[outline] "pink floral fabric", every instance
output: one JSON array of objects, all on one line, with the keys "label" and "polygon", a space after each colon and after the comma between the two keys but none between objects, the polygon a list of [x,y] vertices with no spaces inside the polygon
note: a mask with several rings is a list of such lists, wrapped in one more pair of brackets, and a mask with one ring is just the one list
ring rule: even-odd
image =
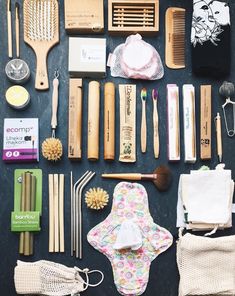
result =
[{"label": "pink floral fabric", "polygon": [[[172,243],[172,235],[165,229],[155,224],[149,212],[147,192],[141,184],[136,183],[120,182],[115,188],[114,192],[112,210],[108,217],[89,232],[87,238],[89,243],[96,249],[108,257],[112,265],[114,280],[116,287],[120,294],[125,295],[141,295],[145,290],[148,282],[149,274],[149,269],[152,261],[162,252],[169,248]],[[114,250],[113,246],[116,240],[118,232],[122,223],[125,219],[130,219],[136,223],[137,223],[141,230],[143,241],[142,247],[135,251],[129,249],[121,250]]]}]

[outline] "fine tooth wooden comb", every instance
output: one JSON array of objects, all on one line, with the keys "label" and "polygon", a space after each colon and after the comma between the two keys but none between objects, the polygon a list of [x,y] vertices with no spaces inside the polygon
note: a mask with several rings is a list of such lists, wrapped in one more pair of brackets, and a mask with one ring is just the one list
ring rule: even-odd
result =
[{"label": "fine tooth wooden comb", "polygon": [[166,10],[165,21],[165,62],[168,68],[174,69],[178,69],[185,68],[185,9],[176,7],[171,7]]},{"label": "fine tooth wooden comb", "polygon": [[138,33],[151,35],[156,34],[159,30],[159,0],[109,0],[108,5],[108,29],[109,33],[114,34],[118,34],[120,35],[125,34]]},{"label": "fine tooth wooden comb", "polygon": [[59,41],[59,8],[57,0],[24,0],[23,12],[24,14],[24,40],[34,51],[36,56],[37,62],[37,66],[35,84],[35,88],[39,90],[45,90],[49,88],[48,76],[47,69],[47,57],[48,53],[52,47],[56,45]]}]

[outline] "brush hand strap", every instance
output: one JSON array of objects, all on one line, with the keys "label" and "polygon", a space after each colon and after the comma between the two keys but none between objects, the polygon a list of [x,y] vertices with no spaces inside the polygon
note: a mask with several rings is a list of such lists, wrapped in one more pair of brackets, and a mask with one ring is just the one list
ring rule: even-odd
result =
[{"label": "brush hand strap", "polygon": [[227,2],[217,0],[208,2],[204,0],[194,0],[191,34],[192,64],[193,72],[198,75],[214,76],[219,77],[229,74],[231,61],[230,56],[230,11]]}]

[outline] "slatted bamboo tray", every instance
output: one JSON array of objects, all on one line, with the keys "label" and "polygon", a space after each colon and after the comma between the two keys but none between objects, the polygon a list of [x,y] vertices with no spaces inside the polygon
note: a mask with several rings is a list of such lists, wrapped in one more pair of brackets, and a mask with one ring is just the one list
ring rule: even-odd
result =
[{"label": "slatted bamboo tray", "polygon": [[108,0],[108,30],[110,34],[115,35],[126,35],[134,33],[139,33],[142,35],[146,35],[151,36],[156,34],[159,30],[159,0]]}]

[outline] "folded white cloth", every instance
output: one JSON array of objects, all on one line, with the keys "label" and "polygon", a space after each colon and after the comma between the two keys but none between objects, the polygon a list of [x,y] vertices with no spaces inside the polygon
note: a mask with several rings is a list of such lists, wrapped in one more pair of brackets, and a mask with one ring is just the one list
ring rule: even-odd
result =
[{"label": "folded white cloth", "polygon": [[178,193],[177,216],[177,227],[186,227],[185,221],[188,222],[187,227],[188,229],[199,230],[206,229],[204,230],[212,229],[216,227],[223,228],[232,226],[231,218],[232,214],[232,201],[234,189],[234,183],[231,178],[231,171],[218,168],[215,170],[205,170],[191,171],[190,175],[181,175],[179,183]]},{"label": "folded white cloth", "polygon": [[115,244],[113,246],[114,249],[119,250],[130,248],[132,250],[138,250],[142,245],[142,235],[141,231],[139,227],[134,221],[130,220],[127,220],[123,221],[119,230]]},{"label": "folded white cloth", "polygon": [[217,295],[235,296],[235,235],[231,236],[216,238],[209,238],[201,237],[190,234],[180,236],[177,246],[177,263],[180,275],[179,292],[179,296],[202,295],[212,296]]}]

